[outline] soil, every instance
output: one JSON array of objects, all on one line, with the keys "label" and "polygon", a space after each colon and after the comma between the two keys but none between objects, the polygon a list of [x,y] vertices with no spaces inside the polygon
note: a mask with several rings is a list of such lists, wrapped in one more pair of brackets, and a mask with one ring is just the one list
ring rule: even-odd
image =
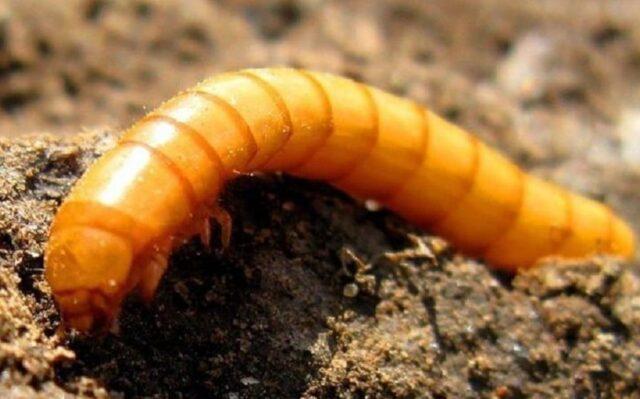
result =
[{"label": "soil", "polygon": [[125,306],[117,331],[97,338],[59,333],[59,318],[42,273],[42,251],[53,214],[75,180],[97,156],[113,145],[119,131],[161,101],[212,73],[252,66],[289,65],[344,74],[422,102],[501,149],[528,170],[610,204],[640,232],[640,54],[640,2],[583,0],[577,8],[573,0],[514,2],[509,0],[359,1],[227,1],[9,0],[0,2],[0,386],[0,398],[65,397],[400,398],[640,398],[640,263],[601,258],[572,262],[550,261],[517,277],[497,273],[480,261],[464,257],[443,241],[383,210],[373,210],[325,185],[278,175],[245,176],[229,184],[221,201],[234,218],[232,245],[222,252],[215,236],[211,251],[195,240],[176,252],[156,298],[149,307],[132,297]]}]

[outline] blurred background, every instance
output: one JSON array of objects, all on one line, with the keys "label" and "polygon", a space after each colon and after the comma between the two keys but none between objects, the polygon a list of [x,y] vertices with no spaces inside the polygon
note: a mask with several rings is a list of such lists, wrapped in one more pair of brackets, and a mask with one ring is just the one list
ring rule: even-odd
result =
[{"label": "blurred background", "polygon": [[85,129],[121,130],[165,99],[213,73],[249,67],[287,65],[343,74],[419,101],[498,147],[528,169],[611,204],[633,221],[640,220],[638,187],[640,168],[640,2],[635,0],[543,0],[529,1],[493,0],[361,0],[339,1],[307,0],[250,1],[174,0],[0,0],[0,135],[10,136],[34,133],[74,134]]}]

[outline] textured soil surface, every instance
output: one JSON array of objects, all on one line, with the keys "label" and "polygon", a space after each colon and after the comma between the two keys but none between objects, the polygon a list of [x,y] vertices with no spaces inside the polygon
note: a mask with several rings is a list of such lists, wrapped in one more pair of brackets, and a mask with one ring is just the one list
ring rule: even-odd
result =
[{"label": "textured soil surface", "polygon": [[290,65],[345,74],[424,103],[500,148],[528,170],[610,204],[640,231],[640,26],[640,3],[631,1],[567,0],[516,2],[509,0],[366,1],[232,1],[0,0],[0,386],[0,398],[63,397],[400,398],[640,398],[640,284],[638,261],[626,265],[605,257],[565,264],[550,262],[517,277],[493,273],[489,265],[461,256],[445,242],[386,212],[374,211],[322,184],[273,175],[244,177],[230,184],[221,201],[235,219],[231,247],[222,253],[215,234],[209,252],[196,240],[175,253],[155,301],[147,307],[133,297],[126,305],[116,332],[98,338],[58,334],[59,318],[42,275],[42,251],[51,217],[75,180],[96,157],[113,145],[119,130],[162,100],[214,72],[251,66]]}]

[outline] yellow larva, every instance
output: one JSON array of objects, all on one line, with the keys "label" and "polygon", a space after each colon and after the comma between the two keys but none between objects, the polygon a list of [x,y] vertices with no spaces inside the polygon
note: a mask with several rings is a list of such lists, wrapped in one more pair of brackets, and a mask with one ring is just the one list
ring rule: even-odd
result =
[{"label": "yellow larva", "polygon": [[288,69],[259,69],[227,74],[210,79],[168,101],[130,128],[115,148],[105,154],[81,178],[56,214],[45,253],[46,275],[67,326],[84,331],[110,322],[116,317],[124,296],[137,287],[144,298],[151,298],[164,271],[170,251],[201,230],[215,208],[216,199],[224,183],[238,172],[282,170],[297,176],[327,181],[355,196],[374,199],[413,222],[447,238],[465,252],[483,257],[495,266],[511,270],[528,267],[544,256],[555,255],[574,257],[602,252],[630,258],[634,252],[633,232],[605,206],[523,173],[519,168],[475,138],[417,104],[345,78],[327,74]]}]

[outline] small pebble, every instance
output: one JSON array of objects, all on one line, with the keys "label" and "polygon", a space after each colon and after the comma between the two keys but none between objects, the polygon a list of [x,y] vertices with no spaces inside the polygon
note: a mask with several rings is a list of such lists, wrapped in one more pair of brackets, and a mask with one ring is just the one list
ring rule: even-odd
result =
[{"label": "small pebble", "polygon": [[253,377],[245,377],[241,379],[241,383],[246,386],[259,384],[261,382]]},{"label": "small pebble", "polygon": [[343,296],[349,298],[353,298],[357,296],[359,290],[357,285],[353,283],[349,283],[344,286],[343,291]]}]

